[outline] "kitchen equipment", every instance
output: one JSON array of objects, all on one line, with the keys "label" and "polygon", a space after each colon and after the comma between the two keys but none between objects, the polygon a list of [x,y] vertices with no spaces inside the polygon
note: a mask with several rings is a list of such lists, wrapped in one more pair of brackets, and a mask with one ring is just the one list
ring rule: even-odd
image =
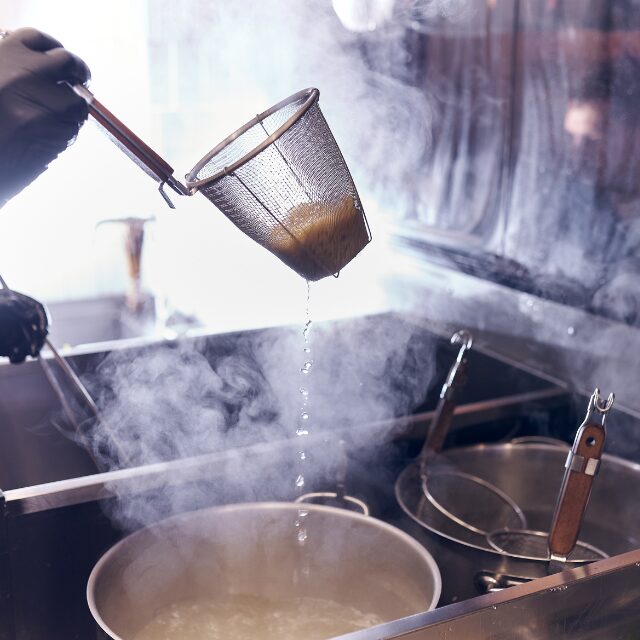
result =
[{"label": "kitchen equipment", "polygon": [[425,442],[419,457],[422,489],[427,499],[444,515],[455,523],[476,533],[486,535],[500,522],[502,526],[526,527],[526,520],[520,508],[507,494],[481,478],[450,467],[446,462],[439,458],[451,424],[456,404],[456,393],[464,385],[467,379],[468,363],[466,353],[472,347],[473,339],[469,332],[462,330],[453,334],[450,340],[451,345],[461,344],[460,349],[443,385],[433,419],[430,425]]},{"label": "kitchen equipment", "polygon": [[[59,400],[65,414],[74,429],[76,438],[86,447],[87,453],[96,461],[92,451],[86,440],[86,421],[103,422],[105,437],[109,439],[111,450],[116,452],[120,461],[125,462],[127,458],[126,454],[113,435],[113,433],[101,419],[100,412],[91,395],[79,377],[52,343],[49,338],[45,337],[44,344],[51,352],[56,363],[73,392],[76,406],[81,406],[86,418],[78,419],[78,412],[69,394],[65,392],[62,385],[56,376],[51,365],[39,354],[38,358],[47,379]],[[0,286],[5,289],[10,289],[5,280],[0,275]]]},{"label": "kitchen equipment", "polygon": [[187,176],[186,187],[173,177],[173,168],[101,104],[85,86],[75,85],[72,89],[87,102],[90,114],[107,132],[115,143],[149,175],[159,183],[159,190],[169,205],[174,206],[162,189],[165,183],[180,195],[192,195],[200,191],[242,231],[279,258],[303,277],[311,281],[336,274],[362,250],[372,238],[360,199],[346,164],[319,106],[319,90],[312,88],[297,92],[254,118],[224,140],[198,162]]},{"label": "kitchen equipment", "polygon": [[[486,537],[461,526],[446,517],[427,500],[422,491],[419,463],[415,462],[403,470],[396,481],[395,492],[398,503],[408,518],[403,520],[403,528],[418,537],[447,570],[444,580],[443,597],[449,602],[545,576],[548,572],[548,561],[533,557],[517,557],[498,551],[490,545]],[[532,530],[549,531],[559,487],[562,481],[567,452],[565,448],[547,444],[520,444],[503,443],[477,445],[446,450],[443,455],[451,466],[484,479],[510,495],[526,515],[528,525]],[[598,482],[594,484],[581,530],[582,539],[610,556],[640,548],[640,514],[636,504],[636,497],[640,491],[640,465],[603,453],[601,460]],[[585,562],[569,557],[566,563],[567,567],[579,566]]]},{"label": "kitchen equipment", "polygon": [[[577,539],[591,491],[593,481],[599,467],[606,437],[604,426],[606,416],[613,406],[615,396],[611,393],[604,407],[600,403],[599,390],[596,388],[590,399],[585,420],[579,428],[565,464],[565,472],[556,504],[549,534],[540,531],[499,529],[488,534],[488,541],[496,549],[514,556],[534,557],[543,560],[549,559],[550,572],[561,569],[568,557],[582,561],[591,561],[607,557],[606,553]],[[595,411],[602,416],[601,423],[594,422],[592,416]]]},{"label": "kitchen equipment", "polygon": [[452,421],[454,410],[456,405],[455,398],[458,390],[463,387],[467,380],[468,360],[465,354],[471,349],[473,342],[473,336],[466,330],[461,330],[454,333],[450,339],[450,344],[454,345],[461,344],[455,361],[449,371],[440,393],[439,399],[420,457],[422,465],[426,466],[430,459],[441,452]]},{"label": "kitchen equipment", "polygon": [[132,534],[111,548],[97,563],[88,581],[87,596],[90,610],[108,638],[129,640],[163,608],[181,600],[204,599],[222,599],[231,594],[283,599],[302,596],[335,601],[387,621],[434,608],[440,595],[440,574],[432,556],[413,538],[382,521],[341,509],[311,504],[306,505],[308,537],[303,546],[296,542],[295,522],[300,506],[293,503],[266,502],[240,504],[209,508],[172,517]]},{"label": "kitchen equipment", "polygon": [[[86,86],[77,84],[69,87],[87,103],[90,114],[122,151],[159,184],[159,191],[169,206],[175,207],[162,188],[166,184],[179,195],[192,195],[200,191],[240,229],[309,281],[338,274],[372,239],[361,202],[346,163],[319,106],[319,91],[313,87],[299,91],[259,114],[216,146],[188,173],[186,186],[174,177],[172,167],[100,102]],[[0,27],[0,39],[10,36],[10,31]]]},{"label": "kitchen equipment", "polygon": [[[42,482],[60,481],[34,487],[27,472],[11,485],[4,481],[3,530],[7,533],[0,545],[3,582],[0,587],[0,628],[8,627],[7,636],[64,640],[71,638],[96,638],[96,624],[84,596],[89,575],[100,556],[124,536],[104,514],[113,512],[112,489],[146,507],[135,512],[136,521],[156,516],[145,505],[161,505],[159,518],[171,508],[182,512],[223,502],[291,500],[298,494],[292,482],[282,478],[283,459],[295,466],[299,444],[295,438],[253,442],[249,447],[235,448],[235,444],[213,454],[103,473],[75,471],[66,476],[52,472]],[[507,567],[508,556],[475,549],[437,535],[407,517],[395,503],[389,479],[399,472],[404,446],[390,453],[389,444],[371,438],[372,428],[369,424],[347,424],[330,429],[331,438],[342,437],[355,444],[346,487],[349,494],[363,498],[376,516],[408,531],[432,553],[442,574],[443,590],[439,605],[479,593],[474,578],[505,584],[507,575],[524,574],[523,564]],[[604,572],[611,576],[611,567],[621,556],[549,576],[537,581],[481,599],[476,599],[388,624],[389,631],[368,630],[366,638],[395,636],[428,624],[432,627],[421,634],[436,636],[469,607],[489,605],[482,630],[501,628],[511,630],[515,618],[525,627],[522,592],[532,594],[538,610],[534,630],[557,628],[566,617],[569,630],[579,613],[589,610],[591,623],[596,612],[611,622],[620,609],[610,609],[611,601],[600,607],[603,592],[630,607],[638,552],[633,550],[625,588],[613,592],[611,583],[602,588],[591,578]],[[508,429],[516,422],[529,432],[531,412],[537,425],[542,411],[555,422],[572,410],[574,397],[520,370],[475,350],[469,354],[470,365],[478,374],[469,379],[469,402],[460,396],[454,426],[481,427],[497,419]],[[627,491],[611,486],[611,458],[605,457],[591,497],[581,536],[611,552],[592,531],[595,511],[600,522],[612,530],[618,550],[640,548],[632,533],[640,530],[637,497],[639,466],[615,459],[614,479]],[[0,419],[4,450],[12,452],[9,464],[22,462],[20,434],[29,434],[48,409],[39,409],[33,417],[21,408],[21,389],[30,389],[28,398],[47,397],[53,410],[60,408],[47,387],[38,363],[27,362],[19,367],[0,367]],[[290,327],[277,327],[250,333],[184,337],[213,361],[250,344],[265,344],[289,335]],[[523,501],[523,489],[500,476],[506,472],[517,478],[526,461],[509,461],[505,444],[498,459],[484,447],[459,464],[475,475],[488,477],[495,486],[512,488]],[[555,501],[568,450],[558,448],[557,458],[536,457],[536,465],[557,466],[548,500]],[[579,591],[581,582],[590,584],[596,593],[596,604],[563,611]],[[41,437],[28,440],[24,446],[44,440],[55,443],[55,461],[64,459],[66,472],[73,462],[67,451],[73,443]],[[335,472],[332,464],[313,477],[314,487],[335,491]],[[332,321],[343,333],[353,326],[377,327],[377,318]],[[91,364],[85,353],[65,356],[75,370],[91,371]],[[306,446],[309,452],[324,447],[328,433],[313,432]],[[140,350],[129,342],[114,344],[113,348],[134,359]],[[619,426],[617,409],[608,419],[608,448]],[[447,345],[451,332],[437,343],[455,359],[454,349]],[[545,492],[546,477],[535,477],[535,490]],[[531,527],[544,530],[543,518],[533,517]],[[514,616],[505,618],[499,602],[506,603]],[[55,592],[55,606],[43,606]],[[46,466],[48,458],[36,458],[39,466]],[[6,419],[8,409],[13,412],[14,420]],[[443,457],[460,450],[444,450]],[[528,450],[527,460],[539,452]],[[166,347],[161,343],[143,349]],[[96,361],[101,361],[105,354],[96,354]],[[483,464],[473,466],[479,455]],[[426,416],[418,428],[428,425]],[[621,542],[617,528],[626,536]],[[459,637],[476,637],[473,632]]]},{"label": "kitchen equipment", "polygon": [[351,510],[358,511],[367,516],[371,513],[368,506],[363,500],[347,494],[345,485],[349,462],[346,441],[342,439],[338,442],[337,453],[337,465],[336,491],[322,491],[306,493],[295,499],[295,503],[302,503],[307,502],[326,505]]}]

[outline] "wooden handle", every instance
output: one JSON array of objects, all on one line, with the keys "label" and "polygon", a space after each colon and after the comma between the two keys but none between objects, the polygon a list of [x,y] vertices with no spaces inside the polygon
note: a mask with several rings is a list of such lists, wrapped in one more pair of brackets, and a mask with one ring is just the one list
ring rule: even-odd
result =
[{"label": "wooden handle", "polygon": [[97,100],[93,99],[88,106],[90,114],[106,131],[117,145],[137,164],[160,182],[165,182],[173,175],[173,168],[162,158]]},{"label": "wooden handle", "polygon": [[423,450],[422,456],[441,452],[450,429],[456,405],[456,391],[466,383],[468,366],[467,360],[463,359],[458,365],[455,375],[449,384],[449,387],[441,397],[435,411],[433,419],[430,425],[426,441]]},{"label": "wooden handle", "polygon": [[598,463],[601,457],[605,441],[605,432],[603,426],[598,424],[589,423],[580,427],[577,434],[567,466],[553,517],[549,539],[549,550],[554,556],[567,557],[575,547],[579,534],[584,514],[586,509]]}]

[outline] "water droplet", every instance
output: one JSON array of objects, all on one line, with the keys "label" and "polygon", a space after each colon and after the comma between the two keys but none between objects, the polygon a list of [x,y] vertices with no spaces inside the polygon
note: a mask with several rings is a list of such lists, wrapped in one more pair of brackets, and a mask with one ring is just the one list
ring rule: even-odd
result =
[{"label": "water droplet", "polygon": [[305,480],[303,475],[301,474],[299,474],[295,482],[296,487],[300,488],[304,487],[305,483]]},{"label": "water droplet", "polygon": [[300,518],[304,518],[309,515],[309,510],[307,509],[302,508],[298,510],[298,517]]},{"label": "water droplet", "polygon": [[301,394],[301,395],[306,398],[308,397],[309,393],[308,389],[307,389],[303,387],[299,390]]},{"label": "water droplet", "polygon": [[305,428],[300,426],[296,429],[296,435],[299,436],[305,436],[309,435],[309,431]]},{"label": "water droplet", "polygon": [[297,537],[298,542],[302,544],[307,540],[308,536],[308,534],[306,528],[300,528],[298,532]]},{"label": "water droplet", "polygon": [[305,452],[303,451],[302,450],[299,454],[299,459],[302,460],[306,460],[307,457]]},{"label": "water droplet", "polygon": [[309,420],[309,415],[308,413],[303,411],[301,414],[301,418],[304,422],[305,421]]},{"label": "water droplet", "polygon": [[310,353],[311,351],[312,350],[308,347],[304,347],[303,350],[304,353]]},{"label": "water droplet", "polygon": [[567,332],[569,336],[571,336],[575,335],[576,331],[574,327],[573,326],[570,326],[567,328]]},{"label": "water droplet", "polygon": [[301,369],[301,372],[304,374],[308,374],[311,368],[312,364],[312,362],[311,361],[306,361]]}]

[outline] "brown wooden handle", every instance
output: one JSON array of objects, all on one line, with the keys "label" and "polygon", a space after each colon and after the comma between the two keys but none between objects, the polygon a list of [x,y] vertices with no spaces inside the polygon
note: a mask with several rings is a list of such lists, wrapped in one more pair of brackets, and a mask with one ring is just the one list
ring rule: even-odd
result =
[{"label": "brown wooden handle", "polygon": [[456,392],[466,383],[468,366],[468,361],[464,358],[458,365],[454,377],[450,380],[448,388],[440,399],[435,411],[433,419],[430,425],[422,455],[423,457],[434,453],[440,453],[449,432],[456,406]]},{"label": "brown wooden handle", "polygon": [[[572,456],[569,460],[554,513],[549,538],[549,550],[554,556],[567,557],[575,547],[579,534],[594,479],[595,467],[600,459],[603,451],[605,440],[605,432],[603,426],[598,424],[588,423],[579,428],[572,450]],[[575,460],[577,464],[569,464]]]},{"label": "brown wooden handle", "polygon": [[436,409],[434,417],[429,429],[427,440],[425,444],[425,449],[432,453],[440,453],[443,447],[451,425],[456,404],[453,394],[450,396],[441,400]]},{"label": "brown wooden handle", "polygon": [[90,114],[106,131],[117,145],[137,164],[160,182],[165,182],[173,175],[173,168],[161,157],[97,100],[93,99],[88,106]]}]

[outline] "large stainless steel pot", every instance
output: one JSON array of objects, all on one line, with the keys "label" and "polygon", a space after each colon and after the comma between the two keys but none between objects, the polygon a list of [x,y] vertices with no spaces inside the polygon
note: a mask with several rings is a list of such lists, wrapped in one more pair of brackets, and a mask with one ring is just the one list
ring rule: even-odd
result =
[{"label": "large stainless steel pot", "polygon": [[[398,478],[395,489],[398,502],[415,525],[406,527],[431,550],[443,573],[443,603],[448,603],[547,574],[549,563],[525,557],[513,557],[497,551],[490,546],[485,537],[455,524],[429,502],[422,492],[419,464],[415,463],[405,469]],[[557,446],[542,444],[496,444],[475,446],[448,450],[441,456],[451,467],[487,480],[513,498],[525,513],[529,528],[544,531],[549,529],[557,496],[564,472],[567,450]],[[640,547],[640,510],[637,505],[640,488],[640,465],[604,454],[599,474],[594,485],[579,538],[601,549],[610,556]]]},{"label": "large stainless steel pot", "polygon": [[[301,505],[289,503],[249,503],[210,508],[175,516],[130,535],[112,548],[100,559],[91,574],[87,590],[88,604],[95,619],[108,638],[129,640],[162,608],[181,600],[222,598],[228,594],[242,594],[279,599],[291,598],[302,595],[338,602],[387,621],[435,608],[440,595],[441,583],[438,567],[429,552],[409,535],[379,520],[337,508],[309,504],[302,507],[309,512],[305,519],[308,536],[304,545],[297,544],[295,523]],[[300,582],[302,569],[306,577]]]}]

